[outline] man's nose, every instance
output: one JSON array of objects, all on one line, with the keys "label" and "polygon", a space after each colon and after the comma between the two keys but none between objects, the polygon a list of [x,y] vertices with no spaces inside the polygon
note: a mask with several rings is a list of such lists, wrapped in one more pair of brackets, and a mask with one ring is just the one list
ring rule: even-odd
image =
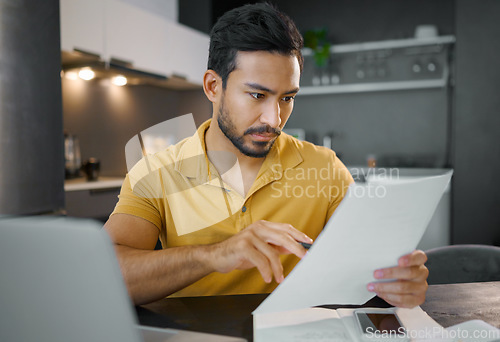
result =
[{"label": "man's nose", "polygon": [[260,117],[260,122],[264,124],[266,124],[273,128],[276,128],[280,126],[281,122],[280,111],[280,107],[279,103],[273,102],[265,106],[264,110]]}]

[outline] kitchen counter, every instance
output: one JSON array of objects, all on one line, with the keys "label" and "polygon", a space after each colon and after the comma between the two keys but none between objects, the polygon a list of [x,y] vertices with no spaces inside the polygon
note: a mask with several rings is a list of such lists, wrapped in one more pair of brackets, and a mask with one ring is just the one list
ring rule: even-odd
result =
[{"label": "kitchen counter", "polygon": [[78,178],[65,180],[64,189],[67,192],[74,191],[91,190],[106,189],[121,188],[122,184],[124,180],[124,177],[100,177],[95,181],[88,181],[85,177]]},{"label": "kitchen counter", "polygon": [[358,176],[364,177],[363,179],[370,177],[377,176],[383,176],[391,178],[396,178],[401,177],[406,179],[411,178],[425,177],[441,175],[453,169],[439,168],[417,168],[395,167],[381,167],[369,168],[365,166],[355,166],[348,166],[348,169],[356,180]]},{"label": "kitchen counter", "polygon": [[89,181],[84,177],[65,180],[65,207],[67,216],[93,218],[105,222],[116,205],[124,177],[100,177],[95,181]]}]

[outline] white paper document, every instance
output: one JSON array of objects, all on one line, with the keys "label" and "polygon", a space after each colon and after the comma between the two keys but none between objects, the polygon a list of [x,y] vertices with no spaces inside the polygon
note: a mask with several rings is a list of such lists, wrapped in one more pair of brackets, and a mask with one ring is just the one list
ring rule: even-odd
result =
[{"label": "white paper document", "polygon": [[292,310],[327,304],[363,304],[375,295],[366,288],[368,283],[376,281],[373,276],[374,269],[396,266],[398,258],[413,251],[419,242],[452,175],[451,171],[442,175],[392,183],[388,182],[372,182],[362,185],[352,184],[347,194],[307,254],[297,265],[287,277],[266,299],[254,312],[254,314]]},{"label": "white paper document", "polygon": [[[324,308],[310,308],[306,309],[293,310],[281,313],[271,313],[254,315],[254,341],[261,342],[322,341],[348,342],[355,341],[362,341],[360,333],[357,328],[354,316],[354,309],[339,309],[335,310]],[[394,312],[398,315],[406,329],[416,335],[423,335],[427,331],[441,331],[441,326],[431,318],[418,306],[412,309],[398,308],[387,309],[388,312]]]},{"label": "white paper document", "polygon": [[[359,342],[366,341],[362,336],[354,317],[354,309],[331,309],[315,307],[276,313],[267,313],[254,315],[254,342],[303,342],[307,341],[322,342],[330,341],[339,342]],[[405,329],[405,336],[401,340],[416,342],[491,342],[500,340],[500,330],[482,321],[476,320],[464,322],[448,328],[443,328],[418,306],[411,309],[401,308],[384,309],[389,312],[393,311],[397,314]],[[390,340],[380,336],[379,341]]]}]

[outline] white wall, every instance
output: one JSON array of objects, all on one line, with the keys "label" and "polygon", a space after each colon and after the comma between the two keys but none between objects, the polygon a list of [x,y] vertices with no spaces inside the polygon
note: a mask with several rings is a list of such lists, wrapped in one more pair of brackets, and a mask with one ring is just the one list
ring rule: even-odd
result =
[{"label": "white wall", "polygon": [[160,16],[168,19],[172,21],[178,22],[178,0],[119,0],[121,1],[137,7],[142,9],[156,14]]}]

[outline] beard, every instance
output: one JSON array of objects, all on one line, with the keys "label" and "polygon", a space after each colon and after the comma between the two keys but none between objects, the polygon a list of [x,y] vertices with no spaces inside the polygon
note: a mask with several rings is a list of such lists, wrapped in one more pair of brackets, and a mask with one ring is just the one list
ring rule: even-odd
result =
[{"label": "beard", "polygon": [[[242,135],[238,135],[236,128],[230,117],[229,113],[224,110],[224,98],[222,97],[217,120],[219,128],[223,133],[241,153],[249,157],[258,158],[262,158],[267,156],[277,138],[281,133],[280,128],[273,128],[268,125],[257,127],[252,127],[246,130]],[[255,133],[273,133],[277,137],[269,141],[251,141],[247,144],[245,144],[245,136]]]}]

